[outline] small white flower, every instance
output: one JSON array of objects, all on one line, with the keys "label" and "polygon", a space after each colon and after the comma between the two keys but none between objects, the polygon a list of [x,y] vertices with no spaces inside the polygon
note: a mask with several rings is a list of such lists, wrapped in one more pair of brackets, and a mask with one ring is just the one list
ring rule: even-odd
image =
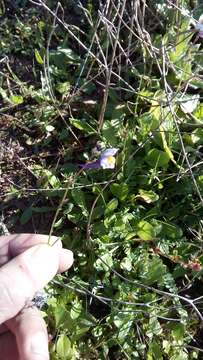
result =
[{"label": "small white flower", "polygon": [[198,32],[199,37],[202,38],[203,38],[203,15],[201,15],[195,27],[195,28]]},{"label": "small white flower", "polygon": [[101,168],[106,169],[113,169],[115,168],[116,158],[115,160],[115,155],[118,151],[118,149],[116,148],[110,148],[108,149],[107,149],[101,154],[100,159],[100,164]]}]

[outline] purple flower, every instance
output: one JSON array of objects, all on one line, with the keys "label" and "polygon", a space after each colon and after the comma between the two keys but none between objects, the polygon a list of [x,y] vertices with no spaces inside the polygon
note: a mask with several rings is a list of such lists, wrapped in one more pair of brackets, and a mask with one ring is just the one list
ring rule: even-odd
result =
[{"label": "purple flower", "polygon": [[202,38],[203,38],[203,15],[201,15],[195,27],[195,28],[198,32],[199,37]]},{"label": "purple flower", "polygon": [[99,159],[94,162],[85,164],[81,164],[82,169],[101,169],[99,168],[108,169],[114,169],[116,161],[115,156],[118,151],[118,149],[116,148],[110,148],[108,149],[107,149],[101,154]]}]

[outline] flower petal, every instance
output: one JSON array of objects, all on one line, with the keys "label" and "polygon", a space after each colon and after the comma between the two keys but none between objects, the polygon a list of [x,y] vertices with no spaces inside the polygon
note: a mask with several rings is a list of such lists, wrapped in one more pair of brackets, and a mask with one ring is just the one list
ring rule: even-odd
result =
[{"label": "flower petal", "polygon": [[79,164],[79,165],[83,170],[90,169],[97,169],[101,168],[100,160],[97,160],[97,161],[90,163],[83,164]]},{"label": "flower petal", "polygon": [[202,39],[203,35],[203,24],[200,22],[198,22],[195,27],[195,28],[198,32],[199,37],[201,37]]},{"label": "flower petal", "polygon": [[110,156],[114,156],[118,151],[120,149],[116,148],[109,148],[107,149],[101,154],[100,159]]},{"label": "flower petal", "polygon": [[115,167],[116,160],[115,157],[111,156],[107,156],[100,159],[100,166],[104,169],[114,169]]}]

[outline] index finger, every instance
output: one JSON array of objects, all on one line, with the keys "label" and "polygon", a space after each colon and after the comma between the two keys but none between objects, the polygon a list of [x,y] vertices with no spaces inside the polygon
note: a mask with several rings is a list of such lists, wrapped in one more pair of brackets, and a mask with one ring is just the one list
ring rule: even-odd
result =
[{"label": "index finger", "polygon": [[18,255],[34,245],[43,244],[47,244],[56,246],[60,248],[62,248],[62,244],[60,240],[55,236],[50,236],[50,240],[48,235],[36,234],[22,233],[20,234],[13,234],[0,236],[0,266],[1,266],[6,263],[14,257]]},{"label": "index finger", "polygon": [[0,268],[0,324],[13,317],[33,298],[36,291],[43,288],[56,274],[59,266],[59,254],[54,248],[48,245],[42,244],[40,245],[35,245],[16,257]]}]

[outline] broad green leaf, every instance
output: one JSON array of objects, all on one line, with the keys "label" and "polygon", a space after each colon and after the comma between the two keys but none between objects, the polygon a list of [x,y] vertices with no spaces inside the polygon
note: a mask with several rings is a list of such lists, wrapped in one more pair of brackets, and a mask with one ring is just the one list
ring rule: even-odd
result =
[{"label": "broad green leaf", "polygon": [[184,339],[185,329],[184,325],[180,323],[176,324],[174,325],[176,326],[174,326],[172,331],[172,335],[175,339],[176,340],[178,341]]},{"label": "broad green leaf", "polygon": [[[181,27],[179,30],[178,35],[177,32],[173,42],[174,45],[171,46],[171,50],[168,53],[169,58],[171,62],[173,65],[173,70],[175,74],[177,79],[182,81],[189,80],[192,74],[192,53],[193,49],[189,47],[189,42],[193,34],[191,33],[192,34],[186,36],[185,31],[187,26],[188,28],[189,24],[189,20],[187,16],[182,22]],[[174,32],[174,36],[175,34],[175,30],[173,30]]]},{"label": "broad green leaf", "polygon": [[147,360],[163,360],[162,352],[160,346],[157,341],[152,341],[149,346],[149,351],[147,355]]},{"label": "broad green leaf", "polygon": [[[120,314],[114,316],[114,323],[117,328],[119,328],[126,327],[128,325],[127,327],[129,328],[130,328],[130,325],[132,325],[132,317],[129,313],[128,315],[122,314],[122,312],[120,312]],[[127,328],[125,329],[127,332]]]},{"label": "broad green leaf", "polygon": [[198,125],[202,125],[203,115],[203,105],[201,102],[195,111],[194,114],[194,115],[196,119]]},{"label": "broad green leaf", "polygon": [[143,268],[141,275],[142,282],[148,285],[153,285],[154,283],[163,284],[163,279],[166,273],[166,267],[162,262],[162,261],[158,256],[154,256],[151,260],[149,257],[147,264],[144,265]]},{"label": "broad green leaf", "polygon": [[120,201],[124,201],[126,198],[128,194],[128,185],[124,183],[120,184],[113,183],[115,184],[111,184],[110,189],[113,195],[117,197]]},{"label": "broad green leaf", "polygon": [[139,222],[137,228],[137,234],[142,240],[146,241],[150,241],[155,239],[156,234],[154,228],[149,222],[143,220]]},{"label": "broad green leaf", "polygon": [[92,216],[92,220],[95,220],[101,218],[101,216],[103,216],[105,209],[105,205],[103,204],[99,206],[95,206],[93,210]]},{"label": "broad green leaf", "polygon": [[58,47],[57,50],[57,52],[65,55],[69,60],[78,62],[79,60],[80,62],[80,58],[72,49],[68,48]]},{"label": "broad green leaf", "polygon": [[161,326],[159,322],[156,317],[157,316],[151,315],[150,318],[147,328],[146,334],[151,340],[154,336],[155,335],[160,335],[163,331]]},{"label": "broad green leaf", "polygon": [[78,189],[73,189],[71,192],[71,194],[74,200],[75,204],[81,208],[83,213],[83,215],[87,216],[88,215],[88,211],[87,211],[85,199],[84,192],[82,190]]},{"label": "broad green leaf", "polygon": [[118,133],[118,129],[114,126],[113,126],[112,122],[108,121],[105,121],[102,128],[102,135],[104,139],[105,142],[109,144],[109,145],[113,147],[117,146],[118,142],[118,137],[117,139]]},{"label": "broad green leaf", "polygon": [[168,165],[170,158],[169,154],[163,151],[159,150],[155,148],[152,148],[148,153],[145,158],[145,161],[149,164],[151,168],[161,167],[165,167]]},{"label": "broad green leaf", "polygon": [[61,334],[58,339],[56,344],[56,348],[57,354],[58,355],[60,360],[73,360],[73,351],[71,345],[71,343],[69,339],[65,334]]},{"label": "broad green leaf", "polygon": [[98,271],[107,271],[108,273],[109,269],[113,266],[113,261],[111,253],[108,252],[104,254],[97,259],[94,265],[95,269]]},{"label": "broad green leaf", "polygon": [[140,131],[143,136],[147,136],[150,132],[158,128],[159,124],[159,120],[156,118],[152,112],[148,112],[143,114],[139,117],[138,122],[140,126]]},{"label": "broad green leaf", "polygon": [[175,240],[175,239],[179,239],[183,236],[183,232],[181,228],[181,227],[178,226],[172,223],[163,222],[162,225],[162,232],[164,236],[164,237]]},{"label": "broad green leaf", "polygon": [[183,56],[184,55],[186,54],[188,47],[188,40],[185,35],[186,34],[181,34],[183,35],[177,36],[175,42],[178,44],[176,45],[175,45],[169,53],[170,60],[171,60],[173,64],[179,64]]},{"label": "broad green leaf", "polygon": [[158,201],[159,197],[156,193],[151,190],[148,191],[140,189],[139,191],[139,195],[136,195],[136,198],[141,199],[147,203],[152,203]]},{"label": "broad green leaf", "polygon": [[69,48],[65,48],[59,47],[55,50],[51,50],[49,54],[50,62],[51,66],[53,63],[56,67],[56,69],[54,69],[57,75],[57,69],[59,69],[58,75],[61,73],[59,72],[65,73],[65,69],[69,63],[70,64],[79,65],[81,61],[80,57]]},{"label": "broad green leaf", "polygon": [[58,329],[73,331],[73,330],[75,326],[75,321],[71,318],[70,313],[67,309],[65,304],[60,303],[56,303],[54,306],[54,314],[55,324]]},{"label": "broad green leaf", "polygon": [[54,315],[56,326],[57,327],[59,328],[64,322],[67,315],[67,310],[66,310],[64,305],[57,303],[55,304],[54,305],[55,309],[54,310]]}]

